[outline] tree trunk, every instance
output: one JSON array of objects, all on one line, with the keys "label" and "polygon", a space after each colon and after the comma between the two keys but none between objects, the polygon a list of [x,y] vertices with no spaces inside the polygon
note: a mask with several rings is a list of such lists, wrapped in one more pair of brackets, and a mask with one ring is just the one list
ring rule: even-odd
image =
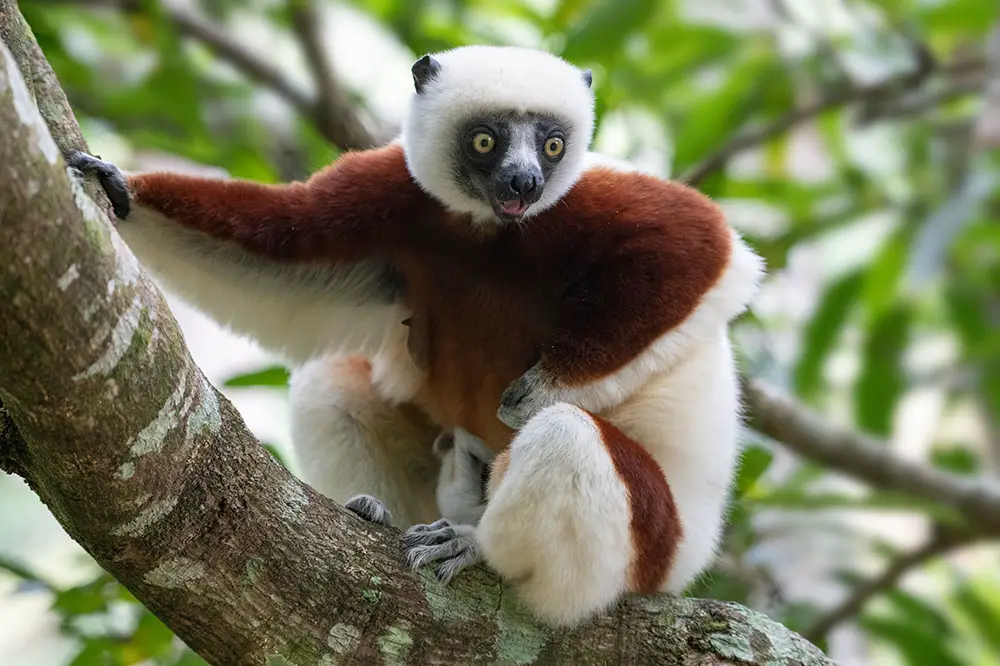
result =
[{"label": "tree trunk", "polygon": [[[446,587],[404,567],[397,530],[367,525],[292,476],[254,439],[229,401],[211,386],[194,363],[164,299],[99,208],[67,174],[60,152],[81,145],[82,138],[55,80],[11,0],[0,2],[0,89],[0,342],[0,468],[24,477],[71,536],[191,647],[213,664],[755,664],[825,664],[832,663],[807,641],[764,616],[737,605],[714,601],[660,597],[630,598],[597,620],[573,631],[553,631],[536,624],[520,607],[509,588],[484,568],[473,569]],[[48,109],[44,121],[35,104],[43,100]],[[29,92],[21,72],[31,72]]]}]

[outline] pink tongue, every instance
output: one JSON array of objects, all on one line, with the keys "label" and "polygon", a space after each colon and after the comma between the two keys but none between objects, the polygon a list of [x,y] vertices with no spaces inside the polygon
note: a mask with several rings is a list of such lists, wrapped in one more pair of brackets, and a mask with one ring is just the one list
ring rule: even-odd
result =
[{"label": "pink tongue", "polygon": [[526,209],[527,206],[523,205],[522,200],[516,200],[502,203],[502,209],[504,213],[517,215],[523,213]]}]

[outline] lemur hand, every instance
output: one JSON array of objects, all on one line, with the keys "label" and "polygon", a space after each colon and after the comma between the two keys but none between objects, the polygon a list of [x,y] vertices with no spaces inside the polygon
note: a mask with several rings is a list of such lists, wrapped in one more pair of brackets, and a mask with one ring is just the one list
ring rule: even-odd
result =
[{"label": "lemur hand", "polygon": [[552,383],[538,366],[534,366],[509,385],[502,395],[497,415],[500,421],[512,428],[519,429],[532,417],[542,409],[555,403],[556,399],[552,394]]},{"label": "lemur hand", "polygon": [[387,526],[392,526],[392,517],[391,513],[385,505],[378,499],[370,495],[361,494],[350,498],[344,505],[345,508],[351,511],[366,521]]},{"label": "lemur hand", "polygon": [[67,165],[85,174],[90,173],[95,173],[112,204],[116,216],[120,219],[126,219],[130,211],[130,202],[127,181],[123,173],[113,164],[81,151],[73,151],[66,156]]},{"label": "lemur hand", "polygon": [[483,556],[475,536],[475,527],[468,525],[455,525],[444,518],[433,523],[425,525],[415,525],[404,533],[403,538],[408,563],[413,569],[417,569],[429,563],[443,560],[435,570],[435,574],[440,582],[447,583],[459,572],[484,560]]}]

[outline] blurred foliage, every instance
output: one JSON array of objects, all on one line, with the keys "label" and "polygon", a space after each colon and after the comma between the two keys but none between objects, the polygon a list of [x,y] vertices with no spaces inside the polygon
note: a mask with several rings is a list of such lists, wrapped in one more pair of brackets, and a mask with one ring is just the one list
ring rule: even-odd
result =
[{"label": "blurred foliage", "polygon": [[[982,444],[1000,441],[1000,195],[997,152],[977,149],[970,132],[980,114],[1000,112],[982,106],[983,44],[998,20],[997,0],[868,0],[765,3],[778,17],[769,23],[725,18],[747,4],[731,0],[567,0],[487,2],[483,0],[352,0],[348,6],[377,22],[414,56],[468,43],[526,43],[548,49],[594,71],[599,125],[624,126],[623,157],[645,157],[653,148],[662,174],[678,177],[717,153],[723,156],[698,187],[734,211],[733,222],[767,260],[772,275],[808,276],[814,261],[817,285],[808,313],[768,319],[756,312],[738,324],[748,368],[786,386],[802,400],[872,435],[888,438],[896,434],[899,402],[914,390],[937,389],[946,395],[946,413],[973,409],[989,434],[980,441],[935,432],[926,463],[959,475],[983,474],[1000,453]],[[303,177],[336,157],[337,152],[303,116],[281,124],[260,111],[261,83],[224,68],[214,50],[184,34],[166,6],[154,0],[109,2],[22,0],[20,4],[89,136],[115,136],[135,149],[161,151],[227,170],[232,175],[270,182]],[[962,523],[952,508],[872,489],[846,491],[816,465],[798,462],[788,471],[775,472],[776,451],[770,442],[752,441],[743,458],[721,566],[689,592],[758,606],[795,630],[804,630],[832,607],[781,599],[779,573],[760,569],[751,554],[769,538],[758,518],[780,511],[822,515],[829,509],[918,513],[944,524]],[[1000,580],[993,574],[961,575],[946,568],[935,596],[894,586],[863,607],[853,621],[876,644],[912,666],[1000,665]],[[75,664],[195,664],[198,658],[179,649],[166,629],[106,575],[76,589],[54,589],[17,564],[0,562],[13,576],[51,589],[64,630],[82,642]],[[294,40],[286,5],[281,1],[201,1],[203,16],[223,24],[237,13],[270,22],[274,34]],[[226,388],[286,386],[286,369],[272,367],[228,380]],[[747,141],[757,153],[739,152],[733,142],[763,131],[764,141]],[[128,608],[125,630],[104,621],[117,608]],[[698,7],[716,7],[719,21],[691,17]],[[842,576],[849,587],[864,580],[853,568]],[[246,44],[262,58],[269,59],[265,44]],[[936,64],[919,73],[928,53]],[[872,542],[869,551],[892,551]],[[900,553],[884,552],[887,563]]]}]

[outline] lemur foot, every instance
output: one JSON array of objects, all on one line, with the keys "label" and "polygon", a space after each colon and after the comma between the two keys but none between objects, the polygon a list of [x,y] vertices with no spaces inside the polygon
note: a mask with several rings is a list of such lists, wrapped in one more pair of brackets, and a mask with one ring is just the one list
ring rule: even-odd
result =
[{"label": "lemur foot", "polygon": [[544,408],[555,402],[551,394],[550,384],[543,371],[536,366],[530,369],[508,386],[501,396],[500,405],[497,414],[498,419],[508,426],[516,430],[520,429],[528,420]]},{"label": "lemur foot", "polygon": [[442,561],[435,569],[435,574],[439,581],[447,584],[457,573],[484,560],[478,543],[475,537],[475,527],[468,525],[454,525],[447,520],[442,519],[428,525],[415,525],[405,532],[403,537],[408,564],[414,569],[418,569],[431,562]]},{"label": "lemur foot", "polygon": [[345,508],[351,511],[366,521],[387,526],[392,526],[392,517],[391,513],[383,503],[375,497],[368,495],[358,495],[349,499],[344,505]]},{"label": "lemur foot", "polygon": [[66,156],[67,165],[85,174],[90,173],[96,174],[111,203],[116,216],[123,220],[127,217],[130,211],[130,202],[127,181],[123,173],[113,164],[81,151],[73,151]]}]

